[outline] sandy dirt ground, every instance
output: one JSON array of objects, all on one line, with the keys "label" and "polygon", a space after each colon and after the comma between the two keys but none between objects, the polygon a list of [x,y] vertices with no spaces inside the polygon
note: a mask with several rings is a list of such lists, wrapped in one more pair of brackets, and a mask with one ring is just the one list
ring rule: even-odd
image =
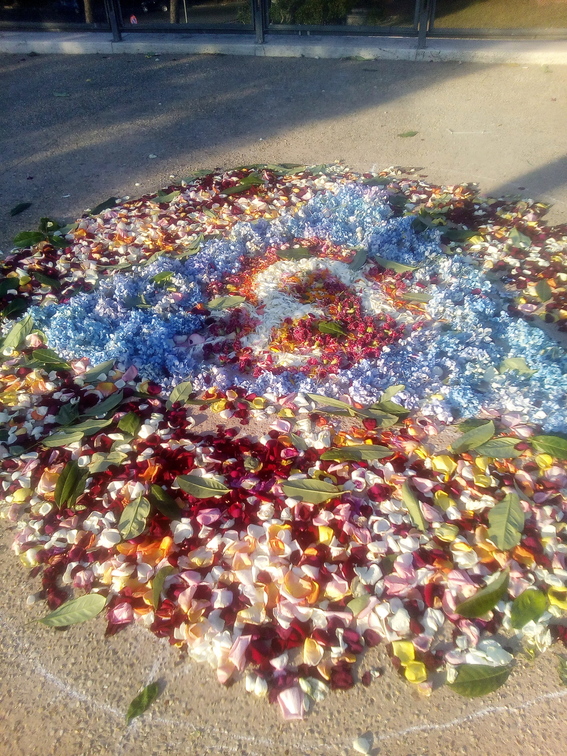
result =
[{"label": "sandy dirt ground", "polygon": [[[518,193],[554,202],[550,220],[567,222],[567,67],[528,67],[335,60],[261,59],[214,56],[0,56],[0,249],[7,250],[15,233],[34,228],[41,215],[70,219],[110,196],[134,196],[173,183],[193,170],[259,162],[325,163],[341,158],[357,170],[394,165],[421,166],[430,179],[441,183],[478,182],[487,194]],[[304,722],[283,724],[276,708],[245,694],[242,683],[223,689],[210,670],[187,661],[177,650],[140,629],[130,629],[106,640],[102,618],[61,632],[30,622],[44,613],[43,606],[26,607],[26,597],[39,587],[10,552],[10,525],[0,523],[0,756],[139,756],[233,754],[252,756],[321,756],[352,753],[352,741],[361,734],[372,738],[374,756],[430,756],[460,754],[498,756],[567,754],[566,689],[558,682],[555,649],[534,661],[519,660],[507,686],[483,699],[463,699],[443,687],[424,700],[397,676],[380,648],[365,656],[360,669],[381,668],[384,674],[369,686],[331,694]],[[158,679],[163,691],[151,710],[126,728],[125,711],[141,686]],[[34,204],[26,212],[11,219],[9,209],[25,200]],[[419,131],[413,139],[396,136],[409,130]]]}]

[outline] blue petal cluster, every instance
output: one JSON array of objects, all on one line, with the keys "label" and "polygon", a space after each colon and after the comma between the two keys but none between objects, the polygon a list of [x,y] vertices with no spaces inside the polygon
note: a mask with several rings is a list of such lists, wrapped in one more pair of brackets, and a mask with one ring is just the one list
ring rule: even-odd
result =
[{"label": "blue petal cluster", "polygon": [[[441,251],[437,230],[416,231],[412,217],[393,217],[381,188],[347,184],[318,195],[298,210],[284,213],[274,220],[238,223],[227,239],[208,240],[196,255],[183,262],[163,258],[133,274],[117,273],[100,281],[97,291],[76,296],[68,304],[34,309],[32,315],[48,336],[49,345],[65,358],[89,357],[93,363],[113,358],[138,367],[143,376],[161,382],[165,388],[190,376],[198,389],[239,385],[254,393],[281,396],[297,391],[323,393],[333,397],[348,393],[357,401],[374,402],[383,390],[396,382],[406,385],[397,397],[410,409],[419,409],[446,422],[476,415],[483,409],[520,412],[525,418],[539,422],[547,432],[567,427],[567,353],[539,328],[507,315],[508,300],[469,259],[461,255],[450,257]],[[294,372],[266,373],[257,378],[236,374],[231,369],[204,364],[176,345],[174,338],[193,333],[203,326],[202,318],[191,313],[193,306],[204,299],[203,286],[239,271],[243,255],[262,255],[268,247],[312,235],[340,244],[361,247],[371,256],[379,256],[417,267],[413,279],[426,285],[431,298],[426,307],[431,321],[393,346],[384,349],[378,359],[364,362],[320,382]],[[523,358],[532,373],[501,369],[503,360],[510,357]],[[169,270],[173,274],[165,285],[154,282],[155,275]]]}]

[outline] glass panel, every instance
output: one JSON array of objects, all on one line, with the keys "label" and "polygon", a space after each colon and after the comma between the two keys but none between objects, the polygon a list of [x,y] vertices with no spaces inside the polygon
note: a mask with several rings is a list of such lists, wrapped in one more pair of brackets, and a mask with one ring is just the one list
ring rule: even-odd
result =
[{"label": "glass panel", "polygon": [[437,0],[434,26],[438,29],[443,28],[469,28],[473,29],[490,28],[504,29],[535,28],[544,29],[567,28],[567,0]]},{"label": "glass panel", "polygon": [[221,25],[252,25],[252,16],[250,0],[121,0],[122,16],[122,21],[125,31],[139,25],[146,26],[170,26],[174,24],[191,24],[206,27]]},{"label": "glass panel", "polygon": [[0,22],[26,23],[35,22],[56,24],[73,23],[95,23],[107,28],[108,24],[103,0],[0,0]]},{"label": "glass panel", "polygon": [[372,26],[389,27],[413,26],[415,13],[416,0],[271,0],[270,9],[270,23],[280,25],[318,25]]}]

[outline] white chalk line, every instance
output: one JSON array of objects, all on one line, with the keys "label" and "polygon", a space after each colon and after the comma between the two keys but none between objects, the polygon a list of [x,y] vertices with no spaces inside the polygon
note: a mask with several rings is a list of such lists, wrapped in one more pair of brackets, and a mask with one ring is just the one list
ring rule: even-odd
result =
[{"label": "white chalk line", "polygon": [[[431,723],[413,726],[376,735],[372,738],[376,743],[416,733],[442,731],[491,715],[519,713],[546,701],[567,697],[567,690],[546,693],[515,706],[490,706],[467,715],[442,723]],[[0,613],[0,627],[11,635],[13,639],[26,653],[26,661],[32,663],[33,671],[70,698],[90,706],[124,721],[124,712],[110,705],[101,702],[81,691],[45,668],[38,659],[30,644],[24,641],[10,626]],[[210,727],[199,727],[186,720],[175,718],[152,716],[152,721],[156,724],[173,726],[178,729],[190,730],[194,734],[224,735],[241,743],[274,748],[274,741],[268,738],[257,738],[253,736],[240,734]],[[200,740],[202,746],[220,751],[236,752],[239,747],[228,743],[214,743],[206,744]],[[163,656],[155,660],[147,677],[147,685],[155,678],[163,664],[164,660]],[[126,731],[117,746],[121,752],[125,737],[130,733]],[[325,747],[327,752],[331,746],[335,749],[341,748],[339,744],[327,743]],[[322,744],[308,744],[302,739],[302,746],[316,747]],[[129,731],[131,731],[140,724],[135,720]],[[349,747],[350,743],[344,742],[342,747]],[[175,677],[180,675],[181,671]]]},{"label": "white chalk line", "polygon": [[494,714],[507,714],[518,713],[523,710],[539,704],[547,700],[555,699],[559,699],[567,696],[567,690],[547,693],[525,702],[516,706],[490,706],[462,717],[456,718],[447,722],[438,724],[434,723],[421,725],[412,726],[398,731],[393,731],[373,737],[375,741],[382,741],[418,732],[431,731],[439,731],[447,729],[481,718]]}]

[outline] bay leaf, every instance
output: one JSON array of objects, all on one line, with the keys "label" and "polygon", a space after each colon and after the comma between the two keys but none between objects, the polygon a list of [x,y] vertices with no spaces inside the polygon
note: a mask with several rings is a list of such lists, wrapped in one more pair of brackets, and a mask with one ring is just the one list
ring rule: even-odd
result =
[{"label": "bay leaf", "polygon": [[536,622],[546,610],[548,604],[546,595],[542,591],[535,589],[527,589],[522,592],[514,601],[511,608],[511,624],[514,629],[522,629],[528,622],[532,621]]},{"label": "bay leaf", "polygon": [[142,494],[128,503],[122,513],[118,525],[118,529],[124,541],[134,539],[143,533],[146,527],[147,519],[150,513],[150,502]]},{"label": "bay leaf", "polygon": [[288,480],[281,485],[282,489],[287,497],[294,498],[308,503],[319,504],[324,502],[330,499],[341,495],[346,492],[340,490],[337,486],[320,480],[308,478],[300,479]]},{"label": "bay leaf", "polygon": [[515,493],[508,493],[503,500],[497,503],[490,511],[488,517],[490,525],[487,536],[500,550],[507,551],[513,548],[519,544],[521,539],[521,533],[524,527],[525,517],[518,495]]},{"label": "bay leaf", "polygon": [[548,454],[556,459],[567,460],[567,439],[560,436],[552,435],[538,435],[530,437],[529,441],[535,450],[539,453]]},{"label": "bay leaf", "polygon": [[154,576],[152,580],[152,605],[155,611],[158,609],[162,590],[164,585],[165,579],[173,573],[175,572],[175,568],[171,565],[167,565],[158,570],[158,571]]},{"label": "bay leaf", "polygon": [[182,475],[176,477],[175,481],[182,490],[197,498],[208,498],[222,496],[231,490],[219,481],[213,478],[203,477],[196,475]]},{"label": "bay leaf", "polygon": [[427,525],[422,512],[418,498],[414,493],[408,481],[405,481],[401,490],[402,500],[406,507],[413,523],[417,528],[423,532],[427,532]]},{"label": "bay leaf", "polygon": [[75,599],[69,600],[47,615],[38,621],[49,627],[65,627],[83,622],[96,617],[104,608],[106,604],[107,598],[97,593],[90,593]]},{"label": "bay leaf", "polygon": [[495,426],[493,421],[489,421],[484,424],[471,429],[455,440],[450,447],[453,452],[458,454],[478,447],[489,441],[495,435]]},{"label": "bay leaf", "polygon": [[462,664],[457,667],[457,676],[454,682],[449,684],[449,687],[457,693],[465,697],[477,697],[485,695],[494,691],[501,687],[507,680],[511,671],[511,665],[499,666],[494,666],[475,664]]},{"label": "bay leaf", "polygon": [[186,381],[176,385],[171,392],[166,403],[166,409],[171,409],[172,405],[178,403],[184,405],[193,391],[193,385],[191,381]]},{"label": "bay leaf", "polygon": [[159,686],[157,682],[153,682],[146,686],[130,703],[126,716],[126,720],[127,726],[135,718],[144,713],[157,698],[159,695]]},{"label": "bay leaf", "polygon": [[498,575],[490,584],[479,590],[469,598],[457,605],[455,613],[470,619],[482,617],[492,610],[501,599],[503,599],[507,592],[509,580],[509,570],[503,570]]}]

